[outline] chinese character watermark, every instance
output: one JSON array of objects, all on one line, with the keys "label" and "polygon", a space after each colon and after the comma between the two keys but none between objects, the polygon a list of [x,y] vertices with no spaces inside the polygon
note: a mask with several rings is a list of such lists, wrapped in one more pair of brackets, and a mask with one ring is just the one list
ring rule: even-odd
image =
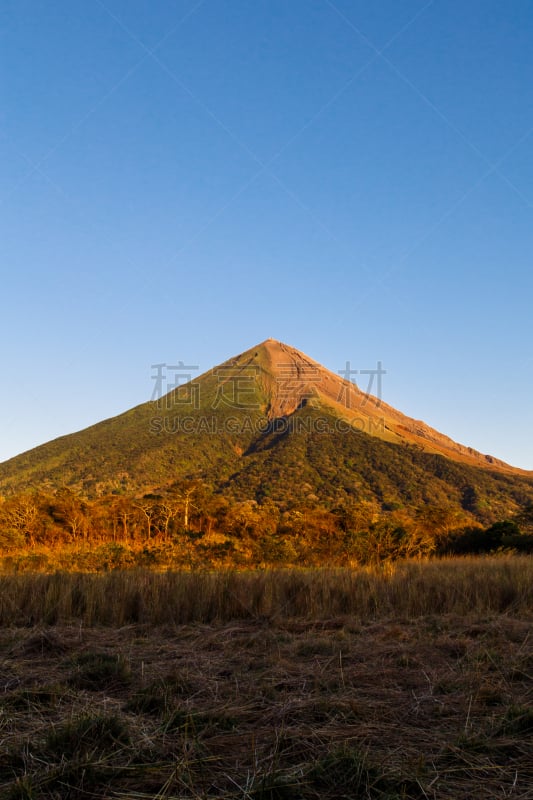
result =
[{"label": "chinese character watermark", "polygon": [[276,393],[278,402],[282,405],[296,396],[303,398],[312,396],[317,394],[316,387],[322,380],[320,373],[319,368],[306,364],[302,365],[294,363],[281,363],[277,365],[278,374],[276,376]]},{"label": "chinese character watermark", "polygon": [[388,373],[382,367],[382,362],[378,360],[376,369],[365,369],[361,370],[351,369],[351,361],[346,361],[345,369],[337,371],[344,378],[346,382],[340,386],[337,402],[344,403],[345,407],[350,408],[353,397],[348,384],[352,384],[358,389],[357,382],[350,376],[357,375],[368,375],[369,377],[366,392],[364,392],[364,398],[360,405],[364,406],[373,394],[374,379],[377,378],[375,396],[378,406],[381,405],[382,397],[382,376]]},{"label": "chinese character watermark", "polygon": [[217,368],[213,371],[217,378],[217,386],[215,398],[211,407],[215,410],[222,406],[233,408],[260,409],[260,404],[255,393],[259,368],[251,365],[242,367],[231,365],[224,365]]},{"label": "chinese character watermark", "polygon": [[[199,369],[199,365],[187,365],[181,360],[176,364],[157,363],[150,366],[156,372],[150,376],[155,382],[152,394],[151,401],[161,400],[165,395],[168,399],[166,404],[192,404],[194,408],[199,408],[200,404],[199,389],[199,384],[194,384],[192,372]],[[186,392],[179,392],[184,387],[188,388]]]}]

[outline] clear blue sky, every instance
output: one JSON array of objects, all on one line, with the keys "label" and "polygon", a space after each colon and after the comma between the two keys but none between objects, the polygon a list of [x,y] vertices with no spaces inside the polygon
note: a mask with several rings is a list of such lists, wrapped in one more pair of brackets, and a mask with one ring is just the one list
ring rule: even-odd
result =
[{"label": "clear blue sky", "polygon": [[387,402],[464,443],[533,470],[532,246],[533,242],[533,4],[528,0],[169,0],[5,0],[0,10],[0,262],[2,266],[2,390],[0,394],[0,460],[59,435],[76,430],[151,398],[151,364],[185,362],[206,369],[270,336],[293,344],[336,372],[349,360],[356,370],[384,366],[383,397]]}]

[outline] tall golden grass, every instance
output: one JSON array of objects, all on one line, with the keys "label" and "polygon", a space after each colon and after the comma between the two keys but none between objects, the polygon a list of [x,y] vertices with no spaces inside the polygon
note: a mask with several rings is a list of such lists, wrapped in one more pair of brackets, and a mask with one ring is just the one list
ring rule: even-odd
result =
[{"label": "tall golden grass", "polygon": [[458,558],[421,562],[400,562],[381,571],[366,569],[338,569],[282,570],[247,572],[177,572],[157,573],[146,570],[92,574],[71,573],[4,575],[0,577],[0,625],[62,624],[77,621],[85,625],[120,626],[135,623],[154,625],[223,622],[238,619],[322,618],[343,615],[364,619],[399,617],[409,619],[432,614],[525,613],[533,609],[533,559],[529,557],[502,556],[482,558]]}]

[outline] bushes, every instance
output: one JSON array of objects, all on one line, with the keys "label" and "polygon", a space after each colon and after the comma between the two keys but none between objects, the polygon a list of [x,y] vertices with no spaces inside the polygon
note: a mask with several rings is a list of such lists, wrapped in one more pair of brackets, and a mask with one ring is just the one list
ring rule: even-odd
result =
[{"label": "bushes", "polygon": [[521,553],[533,553],[533,535],[522,533],[517,523],[511,520],[505,520],[496,523],[484,530],[477,527],[468,527],[454,532],[443,544],[442,552],[453,555],[493,553],[499,550],[511,550]]}]

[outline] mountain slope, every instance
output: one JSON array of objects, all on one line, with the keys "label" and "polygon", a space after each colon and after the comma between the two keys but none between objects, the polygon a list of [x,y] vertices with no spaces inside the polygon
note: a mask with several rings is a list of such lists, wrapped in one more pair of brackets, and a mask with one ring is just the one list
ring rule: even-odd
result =
[{"label": "mountain slope", "polygon": [[266,410],[269,417],[274,418],[292,414],[301,404],[303,400],[312,400],[314,404],[326,408],[349,423],[355,429],[397,444],[410,444],[419,446],[424,451],[441,454],[461,462],[503,471],[522,472],[491,456],[481,454],[472,448],[459,444],[420,421],[408,417],[372,395],[364,393],[351,382],[325,368],[305,354],[279,341],[270,339],[225,363],[222,367],[236,367],[240,369],[257,370],[258,379],[270,400]]},{"label": "mountain slope", "polygon": [[217,491],[240,499],[271,500],[286,506],[316,498],[329,505],[346,501],[374,500],[382,504],[420,505],[424,503],[449,504],[487,518],[514,512],[533,498],[533,476],[457,443],[419,421],[413,420],[368,394],[290,346],[269,339],[205,373],[197,379],[154,402],[148,402],[77,433],[61,437],[0,464],[0,492],[6,494],[30,487],[54,489],[66,485],[91,496],[110,492],[131,494],[163,489],[178,480],[200,477]]}]

